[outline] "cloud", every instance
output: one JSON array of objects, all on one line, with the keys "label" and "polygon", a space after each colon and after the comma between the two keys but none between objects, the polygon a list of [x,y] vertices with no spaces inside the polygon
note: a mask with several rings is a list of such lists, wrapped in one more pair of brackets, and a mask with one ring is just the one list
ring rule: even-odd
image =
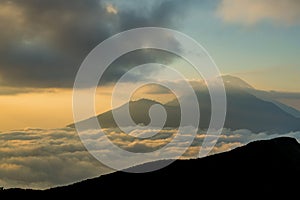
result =
[{"label": "cloud", "polygon": [[113,5],[109,4],[106,6],[106,11],[109,13],[113,14],[117,14],[118,12],[118,11]]},{"label": "cloud", "polygon": [[19,87],[21,88],[13,87],[0,87],[0,96],[3,95],[14,95],[28,93],[53,93],[57,91],[54,89],[46,88],[48,89],[32,88],[25,88]]},{"label": "cloud", "polygon": [[[44,129],[28,128],[28,129],[0,132],[0,164],[0,186],[7,188],[11,187],[34,188],[47,188],[59,185],[64,185],[90,178],[98,176],[112,171],[106,167],[90,155],[83,146],[75,130],[70,128],[52,129]],[[120,130],[114,128],[112,129],[105,129],[105,131],[112,142],[125,150],[132,152],[148,152],[157,150],[170,142],[178,130],[168,129],[163,130],[153,137],[144,139],[138,139],[121,132]],[[232,131],[228,129],[224,129],[210,155],[230,150],[248,143],[255,140],[266,139],[283,136],[279,134],[253,133],[248,130],[240,130]],[[94,144],[99,153],[107,154],[112,150],[103,141],[96,130],[89,130],[84,133],[84,139],[90,139]],[[192,144],[182,157],[182,159],[197,158],[202,142],[206,135],[204,130],[200,130],[197,135]],[[180,142],[167,148],[165,154],[166,158],[172,158],[183,149],[184,143],[187,139],[193,139],[188,131],[182,134]],[[142,135],[146,133],[158,132],[153,128],[152,130],[135,130],[135,135]],[[284,136],[294,137],[300,141],[300,132],[285,133]],[[121,156],[113,158],[121,162],[125,158]]]},{"label": "cloud", "polygon": [[43,129],[26,129],[0,133],[1,142],[0,147],[1,158],[0,159],[0,184],[5,187],[43,188],[47,188],[56,185],[60,185],[94,177],[109,171],[107,170],[109,169],[102,165],[89,154],[82,145],[75,131],[71,129],[53,129],[49,130]]},{"label": "cloud", "polygon": [[149,84],[141,88],[141,92],[145,93],[146,94],[171,94],[171,91],[167,88],[163,86],[156,84]]},{"label": "cloud", "polygon": [[[174,16],[183,14],[184,10],[184,6],[179,6],[178,1],[167,1],[157,2],[147,7],[143,10],[138,8],[133,4],[124,9],[104,1],[94,0],[75,0],[71,1],[49,0],[41,1],[29,0],[25,1],[13,0],[4,0],[0,2],[0,52],[2,56],[0,62],[0,83],[5,86],[28,87],[71,87],[78,69],[85,56],[99,43],[112,35],[125,30],[138,27],[150,26],[175,27],[177,23]],[[127,62],[120,64],[113,74],[122,74],[128,65],[135,61],[131,58]],[[152,56],[155,61],[158,54]],[[138,58],[139,54],[133,57]]]},{"label": "cloud", "polygon": [[270,21],[276,24],[287,25],[299,24],[300,14],[300,2],[297,0],[287,0],[283,1],[279,0],[222,0],[217,9],[217,14],[221,17],[223,21],[231,23],[237,23],[245,25],[252,25],[261,22],[266,21]]},{"label": "cloud", "polygon": [[[145,49],[133,51],[121,56],[112,63],[106,70],[100,80],[100,85],[109,84],[113,83],[118,80],[127,72],[131,69],[137,66],[147,63],[158,63],[167,65],[171,63],[173,60],[178,59],[178,56],[172,54],[165,51],[153,49]],[[122,80],[125,82],[129,82],[134,83],[139,81],[143,81],[150,80],[149,77],[155,76],[160,71],[156,67],[152,67],[145,70],[139,70],[141,71],[136,70],[135,73],[127,73],[127,78]],[[174,38],[166,36],[160,35],[165,38],[163,40],[166,45],[172,46],[172,48],[177,49],[179,48],[179,44]],[[145,41],[147,37],[145,34]]]}]

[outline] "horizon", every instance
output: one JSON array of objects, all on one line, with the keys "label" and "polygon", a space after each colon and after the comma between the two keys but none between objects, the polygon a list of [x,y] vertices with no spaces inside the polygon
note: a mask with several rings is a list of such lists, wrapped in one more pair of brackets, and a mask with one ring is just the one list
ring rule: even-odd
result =
[{"label": "horizon", "polygon": [[[64,127],[73,121],[72,106],[72,90],[70,89],[47,88],[36,92],[23,93],[8,95],[1,95],[0,100],[2,107],[2,113],[5,113],[9,115],[1,115],[0,120],[3,122],[0,131],[16,130],[20,130],[28,128],[55,128]],[[284,104],[300,111],[300,92],[291,92],[275,90],[266,90],[254,87],[254,89],[269,92],[279,93],[277,100]],[[96,114],[98,115],[113,109],[108,99],[111,99],[111,93],[112,89],[109,85],[105,87],[101,86],[96,89],[100,91],[94,98],[103,104],[96,103]],[[132,99],[137,99],[146,98],[163,103],[170,101],[177,97],[168,93],[164,95],[160,94],[159,95],[147,94],[147,92],[152,92],[146,88],[151,88],[151,86],[144,86],[133,94]],[[49,104],[45,105],[44,100],[47,99],[51,102],[55,102],[53,105]],[[115,108],[121,106],[125,102],[119,102]],[[197,80],[190,80],[195,81],[203,82],[202,78]],[[250,82],[245,81],[248,85],[253,86]],[[28,119],[22,119],[26,114]],[[221,76],[233,76],[227,74]],[[33,116],[28,116],[28,112]],[[54,120],[49,122],[49,119]],[[25,100],[19,101],[24,98]],[[47,115],[44,115],[46,111]]]}]

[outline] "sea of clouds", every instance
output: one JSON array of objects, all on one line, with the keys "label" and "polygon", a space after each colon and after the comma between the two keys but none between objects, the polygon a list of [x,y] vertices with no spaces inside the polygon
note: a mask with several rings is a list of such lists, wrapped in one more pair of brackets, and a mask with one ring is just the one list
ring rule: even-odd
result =
[{"label": "sea of clouds", "polygon": [[[50,129],[27,128],[22,130],[16,130],[0,132],[0,187],[9,188],[14,187],[43,189],[56,186],[68,184],[86,179],[96,177],[106,173],[112,172],[112,170],[101,163],[90,154],[83,145],[75,129],[70,128]],[[154,136],[150,138],[142,139],[132,137],[115,128],[113,129],[105,129],[106,136],[116,145],[125,150],[132,152],[149,152],[154,151],[163,147],[171,141],[177,132],[175,129],[164,129]],[[287,136],[295,138],[300,142],[300,132],[292,132],[284,134],[280,134],[254,133],[248,130],[238,130],[232,131],[228,129],[224,129],[210,154],[214,154],[227,151],[244,145],[252,141],[273,138],[283,136]],[[204,131],[199,131],[194,139],[192,144],[188,149],[181,157],[181,159],[198,158],[200,147],[206,135]],[[101,153],[106,154],[112,150],[107,146],[101,144],[103,138],[99,137],[97,131],[93,130],[88,130],[82,137],[93,139],[97,148]],[[165,149],[167,158],[171,158],[182,150],[184,145],[178,143]],[[158,130],[135,130],[134,136],[149,134]],[[122,163],[122,157],[114,157]],[[183,137],[192,137],[187,132]]]}]

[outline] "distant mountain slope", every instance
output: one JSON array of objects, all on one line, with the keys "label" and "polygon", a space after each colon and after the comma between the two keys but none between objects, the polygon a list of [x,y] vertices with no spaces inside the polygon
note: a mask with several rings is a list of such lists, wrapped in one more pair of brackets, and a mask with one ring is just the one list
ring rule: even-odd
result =
[{"label": "distant mountain slope", "polygon": [[[295,139],[284,137],[275,139],[252,142],[245,146],[237,148],[231,151],[199,159],[189,160],[178,160],[166,167],[160,170],[148,173],[136,174],[121,172],[117,172],[64,187],[59,187],[44,191],[28,191],[24,194],[39,194],[41,195],[67,193],[65,194],[84,193],[90,195],[108,195],[111,199],[121,194],[122,197],[130,197],[137,198],[137,192],[152,197],[159,196],[160,193],[174,197],[178,195],[199,196],[216,192],[214,195],[222,195],[221,191],[225,191],[234,196],[238,192],[249,192],[249,194],[255,194],[259,191],[271,195],[275,192],[281,191],[284,189],[294,193],[293,188],[297,188],[300,175],[300,145]],[[155,162],[137,166],[138,169],[155,163]],[[19,190],[8,190],[7,193],[17,192]],[[25,192],[21,190],[18,192]]]},{"label": "distant mountain slope", "polygon": [[226,118],[225,127],[235,129],[248,129],[254,132],[261,132],[263,131],[279,133],[285,133],[291,131],[295,131],[300,130],[300,119],[299,119],[284,111],[274,104],[274,103],[262,100],[251,94],[245,92],[241,90],[230,90],[227,94],[227,103],[228,101],[227,110],[227,114]]},{"label": "distant mountain slope", "polygon": [[286,112],[290,114],[295,117],[300,118],[300,111],[299,111],[296,109],[292,107],[286,105],[282,103],[275,100],[271,100],[271,102],[272,102],[280,108]]},{"label": "distant mountain slope", "polygon": [[272,97],[272,92],[262,91],[263,90],[247,89],[249,90],[245,90],[249,93],[256,96],[257,97],[263,100],[268,101],[273,103],[281,109],[286,112],[290,114],[295,117],[300,118],[300,111],[294,108],[282,103],[277,100],[273,98]]},{"label": "distant mountain slope", "polygon": [[[269,132],[286,133],[286,132],[300,130],[300,119],[297,118],[285,112],[274,104],[270,102],[262,100],[252,95],[241,90],[230,90],[227,94],[227,113],[224,127],[229,128],[234,130],[239,129],[248,129],[254,132],[260,132],[265,131]],[[132,119],[138,124],[142,124],[147,125],[150,121],[148,112],[150,107],[155,104],[161,104],[152,100],[141,99],[141,100],[129,102],[130,111]],[[209,124],[211,115],[210,104],[210,98],[208,92],[202,91],[197,93],[199,103],[201,118],[199,128],[207,128]],[[178,127],[180,123],[180,107],[171,101],[170,103],[164,105],[168,116],[164,127]],[[112,127],[117,127],[117,126],[113,118],[112,111],[109,111],[97,116],[100,123],[101,127],[105,128]],[[90,119],[80,122],[83,128],[85,126],[87,130],[90,126]],[[119,114],[126,116],[124,109],[126,105],[116,108],[119,110]],[[130,124],[121,124],[125,126]],[[72,123],[71,127],[75,127]],[[187,123],[185,125],[191,125]]]},{"label": "distant mountain slope", "polygon": [[[300,131],[300,118],[295,117],[295,115],[300,114],[300,112],[274,100],[267,98],[268,92],[256,90],[244,81],[236,77],[228,76],[223,77],[226,89],[227,103],[227,112],[225,124],[224,128],[229,128],[234,130],[241,129],[248,129],[254,132],[285,133],[292,131]],[[163,105],[160,103],[146,99],[141,99],[137,101],[130,101],[129,104],[131,117],[135,123],[147,125],[150,121],[148,112],[150,107],[155,104],[159,104],[165,107],[168,116],[164,127],[179,127],[180,121],[180,107],[177,100],[174,100]],[[198,99],[201,117],[199,127],[203,129],[208,128],[211,115],[211,104],[209,92],[205,86],[200,86],[200,88],[194,88]],[[111,111],[108,111],[97,116],[98,120],[102,128],[117,127]],[[119,116],[126,118],[125,106],[128,106],[128,103],[115,109],[118,111]],[[79,122],[81,126],[87,129],[90,128],[90,119]],[[182,101],[188,101],[190,97],[188,95],[181,98]],[[186,124],[182,124],[183,126],[188,125],[191,120],[187,120]],[[129,126],[130,124],[123,123],[122,126]],[[75,127],[72,123],[69,127]]]},{"label": "distant mountain slope", "polygon": [[[253,95],[262,100],[267,101],[273,103],[281,109],[286,112],[290,114],[295,117],[300,118],[300,111],[296,109],[284,104],[273,98],[271,98],[275,95],[273,95],[274,91],[268,91],[258,90],[253,87],[246,82],[241,79],[240,78],[228,75],[224,75],[226,76],[222,76],[225,86],[226,84],[227,91],[229,91],[233,89],[239,89],[243,91]],[[277,93],[279,92],[274,92]]]},{"label": "distant mountain slope", "polygon": [[[180,121],[180,107],[176,106],[173,106],[163,105],[160,103],[152,100],[146,99],[141,99],[137,101],[132,101],[117,108],[116,109],[121,117],[123,116],[126,117],[125,107],[129,106],[130,113],[133,120],[136,124],[140,124],[147,125],[150,123],[149,110],[152,105],[158,104],[162,105],[166,109],[167,115],[168,116],[166,122],[165,126],[168,127],[178,127],[178,125]],[[106,112],[101,114],[97,116],[97,118],[102,128],[106,128],[117,127],[117,125],[113,117],[112,111],[108,111]],[[82,127],[86,127],[86,129],[87,129],[93,126],[90,125],[90,120],[88,119],[83,121],[79,122]],[[121,123],[122,126],[128,126],[131,124]],[[74,124],[71,124],[70,127],[74,127]]]}]

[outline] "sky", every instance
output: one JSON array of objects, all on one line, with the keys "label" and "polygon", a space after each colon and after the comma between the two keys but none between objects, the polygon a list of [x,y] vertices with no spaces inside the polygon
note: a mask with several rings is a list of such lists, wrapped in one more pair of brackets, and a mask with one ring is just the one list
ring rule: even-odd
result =
[{"label": "sky", "polygon": [[[111,171],[105,165],[100,163],[86,150],[75,129],[65,127],[73,123],[72,102],[73,86],[77,72],[87,55],[99,44],[114,35],[130,29],[144,27],[160,27],[172,29],[188,35],[204,47],[218,67],[222,75],[232,75],[240,78],[256,89],[265,91],[255,91],[263,96],[286,104],[300,111],[300,1],[296,0],[154,0],[63,0],[0,0],[0,169],[0,187],[45,188],[67,184],[100,175]],[[111,109],[111,96],[116,82],[125,74],[135,66],[153,62],[171,66],[188,77],[193,87],[204,83],[187,62],[175,55],[158,50],[148,49],[128,53],[115,60],[105,72],[96,91],[95,100],[96,113],[101,113]],[[132,130],[130,134],[138,135],[158,133],[154,137],[143,139],[133,138],[115,128],[109,128],[105,130],[110,140],[118,146],[130,152],[144,152],[153,151],[164,146],[172,140],[178,130],[171,128],[161,130],[151,129]],[[230,130],[225,127],[210,154],[224,152],[259,139],[266,139],[282,136],[273,132],[254,133],[246,129]],[[189,140],[193,142],[181,158],[185,159],[197,157],[206,131],[185,127],[189,131],[184,132],[178,144],[165,148],[166,158],[172,158],[179,153]],[[120,89],[124,94],[138,83],[163,76],[170,79],[170,85],[176,85],[184,94],[183,87],[178,80],[173,80],[169,73],[150,67],[145,70],[138,70],[129,75],[129,79],[120,84]],[[131,99],[147,98],[166,103],[174,98],[174,93],[167,89],[154,84],[139,88],[132,94]],[[101,155],[109,155],[114,152],[111,146],[101,145],[105,138],[99,136],[98,130],[86,130],[81,135],[95,146]],[[167,35],[161,35],[161,41],[180,50],[177,41]],[[300,131],[283,134],[300,140]],[[118,156],[114,159],[120,162],[125,161],[129,157]],[[213,143],[217,135],[208,135],[208,141]],[[192,131],[197,133],[195,139],[190,137]],[[116,100],[116,106],[122,102],[121,98]],[[118,46],[130,45],[123,41]]]},{"label": "sky", "polygon": [[[50,0],[39,1],[35,0],[0,0],[0,7],[0,108],[1,112],[0,121],[0,130],[22,129],[27,127],[46,128],[52,128],[63,127],[72,122],[72,89],[76,73],[87,54],[98,44],[109,37],[122,31],[140,27],[153,26],[169,28],[183,32],[196,40],[207,50],[219,68],[222,74],[230,74],[241,78],[257,89],[294,93],[300,93],[300,37],[300,2],[296,0],[218,0],[214,1],[206,0],[189,0],[185,1],[175,0],[165,0],[143,1],[134,0],[124,1],[86,0],[74,0],[70,1]],[[156,53],[139,52],[135,55],[128,55],[116,62],[104,78],[103,85],[98,91],[96,99],[108,99],[112,88],[111,84],[132,65],[139,64],[143,62],[160,61],[166,64],[172,64],[185,70],[185,65],[167,55]],[[284,102],[300,110],[300,99],[296,98],[282,98]],[[96,106],[99,113],[110,109],[110,105],[106,100]],[[137,74],[136,80],[144,79],[148,73],[155,73],[151,71]]]}]

